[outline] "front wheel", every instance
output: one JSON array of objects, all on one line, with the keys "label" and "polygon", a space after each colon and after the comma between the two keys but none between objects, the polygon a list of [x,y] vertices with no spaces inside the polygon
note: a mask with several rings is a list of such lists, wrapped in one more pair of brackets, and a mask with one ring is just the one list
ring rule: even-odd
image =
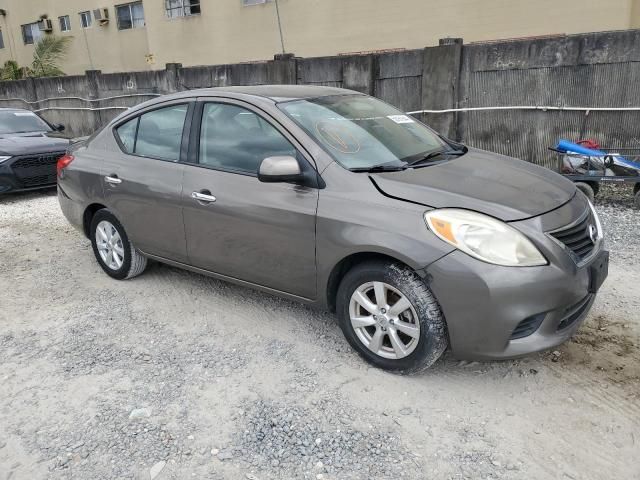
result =
[{"label": "front wheel", "polygon": [[347,340],[356,351],[370,363],[380,368],[401,373],[416,373],[429,367],[438,360],[448,345],[445,321],[438,303],[424,281],[412,270],[402,265],[388,262],[368,262],[355,267],[345,275],[338,290],[337,307],[340,326]]}]

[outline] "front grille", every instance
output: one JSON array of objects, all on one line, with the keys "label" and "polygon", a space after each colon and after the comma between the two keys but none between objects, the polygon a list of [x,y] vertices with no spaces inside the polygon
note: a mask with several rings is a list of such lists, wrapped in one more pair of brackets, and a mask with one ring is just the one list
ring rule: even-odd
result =
[{"label": "front grille", "polygon": [[549,233],[552,236],[571,251],[576,256],[579,261],[589,256],[594,249],[595,245],[591,238],[590,232],[590,228],[595,228],[595,222],[589,209],[587,213],[581,221],[569,227]]},{"label": "front grille", "polygon": [[22,183],[25,187],[29,187],[52,184],[56,183],[56,168],[57,160],[66,152],[57,152],[38,155],[20,156],[12,162],[11,167],[15,175]]},{"label": "front grille", "polygon": [[564,315],[557,328],[557,331],[561,331],[569,327],[582,318],[587,312],[591,302],[593,295],[589,294],[578,303],[570,307],[565,310]]},{"label": "front grille", "polygon": [[540,326],[546,314],[542,313],[527,318],[520,322],[516,327],[512,333],[510,339],[512,340],[526,337],[534,333]]}]

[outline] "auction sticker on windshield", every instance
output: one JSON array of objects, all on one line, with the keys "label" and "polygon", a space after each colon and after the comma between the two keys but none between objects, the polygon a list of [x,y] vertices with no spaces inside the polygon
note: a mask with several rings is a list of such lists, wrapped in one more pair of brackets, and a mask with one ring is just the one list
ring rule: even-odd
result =
[{"label": "auction sticker on windshield", "polygon": [[398,124],[410,123],[414,123],[414,120],[409,117],[405,115],[390,115],[386,117]]}]

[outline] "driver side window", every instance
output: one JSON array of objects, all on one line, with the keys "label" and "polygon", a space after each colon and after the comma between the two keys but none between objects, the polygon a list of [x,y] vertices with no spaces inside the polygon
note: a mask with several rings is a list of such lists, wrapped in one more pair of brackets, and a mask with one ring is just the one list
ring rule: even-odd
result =
[{"label": "driver side window", "polygon": [[296,156],[296,149],[276,128],[252,111],[235,105],[218,103],[208,103],[204,105],[202,120],[199,153],[199,163],[213,168],[257,175],[258,168],[262,160],[267,157],[284,155]]}]

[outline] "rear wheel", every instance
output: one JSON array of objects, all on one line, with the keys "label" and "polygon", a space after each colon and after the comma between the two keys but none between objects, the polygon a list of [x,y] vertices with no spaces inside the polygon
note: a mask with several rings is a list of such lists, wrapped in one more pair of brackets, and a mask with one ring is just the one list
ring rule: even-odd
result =
[{"label": "rear wheel", "polygon": [[400,264],[378,261],[365,263],[355,267],[345,275],[338,290],[337,305],[340,326],[347,340],[360,355],[377,367],[402,373],[415,373],[430,367],[444,352],[448,344],[445,322],[440,308],[434,296],[420,277],[410,269]]},{"label": "rear wheel", "polygon": [[109,276],[119,280],[132,278],[142,273],[146,267],[147,260],[133,245],[129,240],[125,230],[117,219],[110,211],[104,209],[97,212],[92,219],[90,229],[90,236],[95,257],[102,268]]},{"label": "rear wheel", "polygon": [[582,182],[575,182],[575,186],[588,198],[591,203],[594,203],[595,199],[595,195],[594,190],[588,183]]},{"label": "rear wheel", "polygon": [[638,209],[640,209],[640,183],[638,184],[636,184],[635,188],[634,201],[635,207]]}]

